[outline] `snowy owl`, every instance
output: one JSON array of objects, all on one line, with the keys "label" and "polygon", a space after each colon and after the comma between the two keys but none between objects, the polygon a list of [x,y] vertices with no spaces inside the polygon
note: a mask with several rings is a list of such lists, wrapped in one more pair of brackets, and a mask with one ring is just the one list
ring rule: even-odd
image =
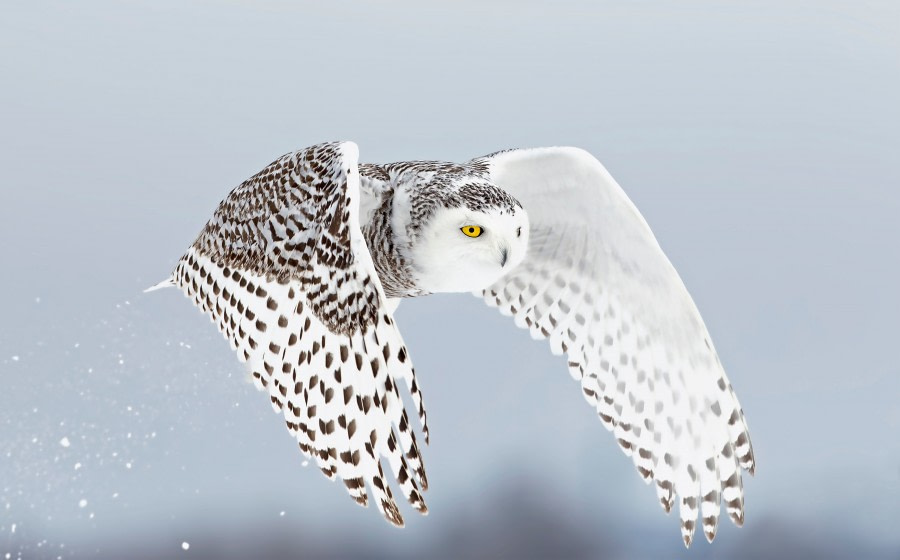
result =
[{"label": "snowy owl", "polygon": [[379,165],[358,163],[358,147],[352,142],[323,143],[284,155],[230,192],[168,278],[153,288],[176,285],[217,324],[260,389],[266,392],[305,455],[314,459],[327,478],[340,478],[352,498],[365,507],[371,495],[385,519],[401,527],[404,522],[384,471],[385,464],[412,508],[427,513],[422,492],[429,487],[419,446],[398,387],[403,384],[427,442],[429,437],[422,391],[393,314],[401,299],[439,292],[474,292],[568,359],[568,369],[591,406],[646,482],[653,484],[665,512],[678,504],[683,542],[690,546],[699,514],[706,539],[714,539],[722,501],[734,524],[743,524],[742,468],[753,474],[755,464],[743,412],[692,299],[637,209],[601,164],[582,149],[561,147],[501,151],[463,164],[418,161]]}]

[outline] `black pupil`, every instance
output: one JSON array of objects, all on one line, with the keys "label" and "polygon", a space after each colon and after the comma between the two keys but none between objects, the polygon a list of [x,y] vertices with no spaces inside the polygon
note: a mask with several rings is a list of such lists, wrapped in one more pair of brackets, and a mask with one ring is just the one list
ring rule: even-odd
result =
[{"label": "black pupil", "polygon": [[472,227],[469,228],[469,233],[474,233],[475,231],[476,230]]}]

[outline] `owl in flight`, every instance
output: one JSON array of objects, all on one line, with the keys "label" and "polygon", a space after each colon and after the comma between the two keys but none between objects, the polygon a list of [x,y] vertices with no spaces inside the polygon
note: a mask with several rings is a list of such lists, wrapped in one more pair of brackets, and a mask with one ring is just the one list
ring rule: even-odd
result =
[{"label": "owl in flight", "polygon": [[379,165],[358,163],[358,147],[352,142],[324,143],[286,154],[234,189],[222,202],[168,279],[153,287],[177,286],[213,320],[247,367],[257,387],[266,392],[305,455],[314,459],[327,478],[340,478],[352,498],[365,507],[371,498],[388,521],[401,527],[404,522],[385,473],[386,467],[412,508],[427,513],[423,493],[429,486],[417,438],[399,391],[407,392],[427,444],[429,435],[421,387],[393,315],[401,299],[441,292],[474,292],[567,359],[569,373],[644,480],[653,485],[665,512],[678,504],[683,541],[690,546],[699,514],[706,539],[714,539],[722,501],[734,524],[743,524],[742,468],[753,474],[755,463],[743,413],[695,304],[640,213],[597,159],[581,149],[561,147],[501,151],[463,164],[418,161]]}]

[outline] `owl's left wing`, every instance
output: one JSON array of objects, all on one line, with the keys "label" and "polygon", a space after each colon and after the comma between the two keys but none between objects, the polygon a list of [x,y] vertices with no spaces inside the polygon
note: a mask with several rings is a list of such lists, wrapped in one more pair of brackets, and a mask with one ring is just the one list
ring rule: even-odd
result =
[{"label": "owl's left wing", "polygon": [[683,541],[690,546],[699,509],[707,539],[714,539],[722,499],[732,520],[739,526],[743,521],[742,467],[753,473],[754,458],[742,411],[695,304],[639,212],[602,165],[587,152],[574,148],[542,148],[502,152],[474,160],[494,183],[518,199],[529,214],[531,229],[528,253],[522,264],[482,293],[489,304],[514,317],[517,325],[529,329],[534,338],[548,338],[553,353],[567,355],[570,374],[580,382],[584,396],[648,483],[654,479],[662,507],[668,512],[679,495]]},{"label": "owl's left wing", "polygon": [[421,513],[428,511],[421,492],[428,487],[419,449],[398,386],[403,382],[418,413],[427,442],[425,412],[411,360],[392,316],[359,224],[360,195],[375,197],[373,179],[360,180],[357,146],[350,142],[320,144],[283,156],[233,190],[219,206],[209,223],[178,264],[169,282],[179,287],[219,328],[250,372],[258,388],[268,393],[269,399],[306,456],[314,458],[327,478],[342,478],[350,496],[361,505],[368,505],[367,485],[381,513],[392,523],[402,526],[404,522],[383,471],[382,460],[387,462],[408,502]]}]

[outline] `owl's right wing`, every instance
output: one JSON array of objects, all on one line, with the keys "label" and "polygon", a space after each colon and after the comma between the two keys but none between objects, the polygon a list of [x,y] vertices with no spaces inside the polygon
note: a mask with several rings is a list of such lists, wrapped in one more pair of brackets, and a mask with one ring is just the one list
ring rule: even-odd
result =
[{"label": "owl's right wing", "polygon": [[[325,476],[342,478],[352,498],[364,506],[368,501],[367,485],[384,517],[400,526],[404,522],[384,476],[381,460],[385,458],[407,499],[420,513],[428,511],[420,491],[428,488],[418,445],[397,387],[404,381],[427,436],[425,413],[413,367],[390,311],[360,227],[360,180],[357,145],[346,142],[321,144],[283,156],[231,192],[176,267],[171,279],[216,324],[248,367],[257,386],[267,392],[276,411],[281,413],[304,455],[314,457]],[[378,188],[367,179],[366,190]]]},{"label": "owl's right wing", "polygon": [[655,480],[661,506],[668,512],[679,495],[682,533],[686,546],[691,542],[699,509],[708,541],[714,538],[722,499],[733,522],[743,524],[742,467],[752,473],[755,465],[743,413],[695,304],[640,213],[602,165],[588,153],[575,147],[504,151],[471,162],[485,169],[489,179],[522,202],[531,223],[529,250],[523,263],[483,292],[483,298],[537,338],[547,338],[554,353],[567,355],[570,374],[580,382],[583,394],[647,482]]}]

